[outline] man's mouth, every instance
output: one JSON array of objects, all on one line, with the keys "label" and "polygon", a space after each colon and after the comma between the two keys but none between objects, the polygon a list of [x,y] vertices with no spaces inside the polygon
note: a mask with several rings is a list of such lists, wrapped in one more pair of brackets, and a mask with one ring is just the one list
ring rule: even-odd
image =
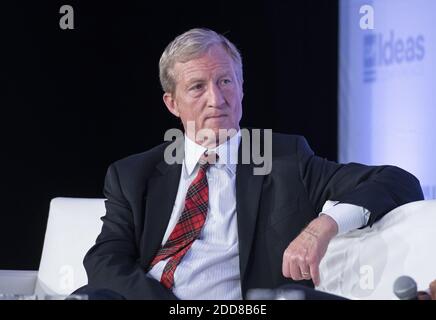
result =
[{"label": "man's mouth", "polygon": [[206,119],[213,119],[226,117],[228,115],[223,114],[221,115],[217,115],[207,116]]}]

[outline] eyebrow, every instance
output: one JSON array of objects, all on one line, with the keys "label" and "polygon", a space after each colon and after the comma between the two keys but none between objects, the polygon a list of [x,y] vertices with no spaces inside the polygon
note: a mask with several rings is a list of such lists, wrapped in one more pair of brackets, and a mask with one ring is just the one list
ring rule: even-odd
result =
[{"label": "eyebrow", "polygon": [[204,82],[207,81],[203,78],[192,78],[188,80],[187,83],[188,86],[193,84],[196,83],[200,82]]},{"label": "eyebrow", "polygon": [[[198,77],[194,77],[192,78],[187,80],[187,85],[189,86],[195,83],[204,82],[206,82],[207,81],[203,78]],[[228,71],[226,71],[222,73],[218,76],[219,79],[225,77],[232,77],[232,72]]]}]

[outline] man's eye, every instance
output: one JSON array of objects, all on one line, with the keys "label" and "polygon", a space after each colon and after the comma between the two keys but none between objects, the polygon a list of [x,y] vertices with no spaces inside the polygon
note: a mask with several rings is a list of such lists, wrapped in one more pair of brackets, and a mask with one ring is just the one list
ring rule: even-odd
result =
[{"label": "man's eye", "polygon": [[227,85],[225,84],[230,84],[232,82],[231,79],[223,79],[222,82],[222,84]]},{"label": "man's eye", "polygon": [[193,86],[192,86],[190,90],[195,90],[193,91],[197,90],[201,90],[203,88],[203,84],[197,84]]}]

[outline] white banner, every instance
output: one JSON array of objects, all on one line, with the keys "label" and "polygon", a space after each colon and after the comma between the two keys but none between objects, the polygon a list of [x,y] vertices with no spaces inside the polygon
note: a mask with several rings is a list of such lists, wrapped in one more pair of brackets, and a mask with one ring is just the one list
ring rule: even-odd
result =
[{"label": "white banner", "polygon": [[423,187],[426,199],[436,198],[436,0],[340,0],[339,112],[339,162],[358,162],[377,165],[384,164],[392,164],[404,168],[418,177]]}]

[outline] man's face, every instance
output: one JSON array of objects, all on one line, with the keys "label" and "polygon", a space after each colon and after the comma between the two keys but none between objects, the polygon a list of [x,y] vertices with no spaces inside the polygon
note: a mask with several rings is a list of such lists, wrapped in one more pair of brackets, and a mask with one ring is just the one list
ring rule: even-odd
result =
[{"label": "man's face", "polygon": [[197,132],[202,129],[211,129],[217,135],[219,129],[239,129],[239,124],[242,114],[242,100],[243,96],[242,85],[238,80],[235,67],[233,61],[226,51],[219,45],[214,45],[204,54],[197,58],[184,63],[177,62],[174,67],[176,86],[174,93],[164,93],[164,101],[170,111],[178,117],[180,117],[185,129],[191,139],[195,141],[195,137],[190,136],[187,125],[189,121],[193,121]]}]

